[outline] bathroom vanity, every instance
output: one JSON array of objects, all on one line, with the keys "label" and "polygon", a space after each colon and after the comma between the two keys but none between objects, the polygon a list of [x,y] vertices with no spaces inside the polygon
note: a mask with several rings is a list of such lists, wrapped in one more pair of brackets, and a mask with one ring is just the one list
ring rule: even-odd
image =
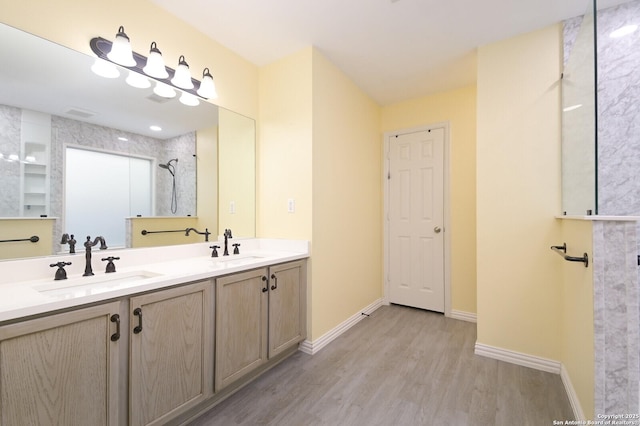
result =
[{"label": "bathroom vanity", "polygon": [[[142,425],[179,424],[211,406],[296,351],[306,332],[306,263],[309,253],[307,241],[295,241],[250,239],[241,241],[241,254],[212,258],[209,243],[94,253],[94,277],[81,277],[83,254],[3,262],[3,276],[0,280],[0,425],[40,424]],[[67,280],[54,281],[54,270],[49,264],[67,260]],[[120,258],[116,263],[117,272],[106,274],[100,260],[106,254]]]}]

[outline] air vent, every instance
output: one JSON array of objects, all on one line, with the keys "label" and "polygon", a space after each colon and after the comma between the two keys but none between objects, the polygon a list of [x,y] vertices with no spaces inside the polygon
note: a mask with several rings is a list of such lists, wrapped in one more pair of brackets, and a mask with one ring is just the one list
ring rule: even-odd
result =
[{"label": "air vent", "polygon": [[153,93],[147,97],[147,99],[160,104],[165,103],[171,100],[171,98],[161,97],[154,93]]},{"label": "air vent", "polygon": [[88,118],[92,117],[97,114],[96,113],[78,108],[73,107],[66,111],[67,116],[68,115],[73,116],[81,118]]}]

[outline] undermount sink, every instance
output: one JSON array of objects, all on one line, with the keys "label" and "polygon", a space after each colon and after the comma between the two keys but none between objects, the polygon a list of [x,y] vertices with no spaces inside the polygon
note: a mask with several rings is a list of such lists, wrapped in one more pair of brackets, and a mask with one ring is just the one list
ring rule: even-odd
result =
[{"label": "undermount sink", "polygon": [[67,280],[62,280],[40,285],[34,287],[35,290],[47,296],[63,299],[72,298],[102,293],[130,286],[132,283],[159,276],[161,274],[147,271],[132,271],[128,272],[96,275],[87,277],[80,277]]},{"label": "undermount sink", "polygon": [[265,258],[263,256],[247,255],[248,256],[236,255],[226,256],[217,258],[213,258],[215,264],[217,264],[223,267],[230,267],[235,266],[246,265],[260,260]]}]

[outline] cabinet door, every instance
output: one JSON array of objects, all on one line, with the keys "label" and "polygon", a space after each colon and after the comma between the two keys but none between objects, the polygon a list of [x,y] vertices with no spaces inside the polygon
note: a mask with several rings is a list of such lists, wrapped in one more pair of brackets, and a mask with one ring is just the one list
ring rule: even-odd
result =
[{"label": "cabinet door", "polygon": [[269,358],[273,357],[297,344],[304,339],[305,329],[304,294],[303,288],[304,277],[303,260],[274,266],[270,268],[269,315]]},{"label": "cabinet door", "polygon": [[134,297],[130,299],[130,408],[130,422],[131,426],[163,424],[167,420],[199,403],[212,394],[212,367],[213,363],[211,315],[212,303],[211,299],[212,283],[207,281]]},{"label": "cabinet door", "polygon": [[220,278],[216,282],[216,352],[215,375],[216,390],[219,390],[247,374],[267,361],[267,323],[268,283],[266,268],[255,270]]},{"label": "cabinet door", "polygon": [[115,337],[118,326],[119,301],[0,327],[0,425],[116,425],[118,421],[118,385],[119,375],[118,354],[119,340]]}]

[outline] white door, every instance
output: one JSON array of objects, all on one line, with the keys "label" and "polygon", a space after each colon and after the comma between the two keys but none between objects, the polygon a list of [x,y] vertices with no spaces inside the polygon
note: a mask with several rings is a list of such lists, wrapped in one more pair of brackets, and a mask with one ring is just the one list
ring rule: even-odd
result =
[{"label": "white door", "polygon": [[389,302],[440,312],[444,312],[445,299],[444,278],[444,143],[445,131],[443,127],[409,133],[389,136],[389,143]]}]

